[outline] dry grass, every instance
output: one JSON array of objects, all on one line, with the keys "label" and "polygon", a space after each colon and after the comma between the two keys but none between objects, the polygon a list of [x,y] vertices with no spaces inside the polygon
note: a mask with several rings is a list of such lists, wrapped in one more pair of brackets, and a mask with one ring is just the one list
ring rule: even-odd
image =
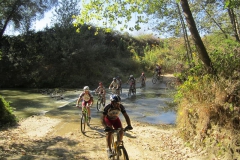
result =
[{"label": "dry grass", "polygon": [[234,157],[240,157],[239,153],[240,145],[237,143],[240,142],[240,114],[239,110],[240,106],[240,96],[239,92],[240,88],[240,84],[237,80],[218,79],[218,82],[210,77],[204,77],[200,79],[193,78],[190,83],[186,82],[179,89],[179,94],[181,93],[182,97],[179,103],[177,123],[181,136],[192,145],[192,147],[202,146],[203,147],[209,148],[209,151],[214,152],[218,157],[234,159]]}]

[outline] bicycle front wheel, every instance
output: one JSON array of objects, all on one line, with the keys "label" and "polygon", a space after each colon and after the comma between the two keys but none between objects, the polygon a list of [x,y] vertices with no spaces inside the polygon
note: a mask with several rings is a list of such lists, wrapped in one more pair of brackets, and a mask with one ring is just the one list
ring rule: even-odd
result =
[{"label": "bicycle front wheel", "polygon": [[129,89],[128,93],[128,97],[132,96],[131,95],[131,89]]},{"label": "bicycle front wheel", "polygon": [[97,102],[97,110],[100,111],[101,107],[102,104],[100,99],[98,99]]},{"label": "bicycle front wheel", "polygon": [[119,146],[118,149],[117,160],[129,160],[128,154],[125,148],[123,147],[125,146]]},{"label": "bicycle front wheel", "polygon": [[153,77],[152,82],[154,85],[157,81],[157,78],[155,77]]},{"label": "bicycle front wheel", "polygon": [[82,114],[81,119],[81,132],[84,133],[85,132],[86,120],[86,115],[84,114]]}]

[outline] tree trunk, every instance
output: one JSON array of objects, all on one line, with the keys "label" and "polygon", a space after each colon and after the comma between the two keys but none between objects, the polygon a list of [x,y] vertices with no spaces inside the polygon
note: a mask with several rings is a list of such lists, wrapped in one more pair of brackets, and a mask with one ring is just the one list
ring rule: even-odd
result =
[{"label": "tree trunk", "polygon": [[185,46],[187,51],[187,55],[189,66],[190,68],[194,66],[193,63],[192,52],[189,39],[188,40],[188,36],[185,23],[184,22],[183,17],[181,13],[179,4],[177,3],[176,3],[178,11],[179,16],[183,31],[184,36]]},{"label": "tree trunk", "polygon": [[236,17],[234,13],[234,10],[232,8],[228,8],[228,13],[230,18],[234,33],[236,40],[236,41],[240,42],[240,41],[237,28],[238,25],[237,24],[236,18],[234,17]]},{"label": "tree trunk", "polygon": [[188,27],[190,31],[194,42],[197,50],[198,52],[199,58],[201,59],[205,66],[207,70],[207,72],[212,74],[214,73],[214,69],[211,61],[204,45],[198,31],[194,20],[187,0],[180,0],[181,6],[183,10],[184,15],[187,22]]}]

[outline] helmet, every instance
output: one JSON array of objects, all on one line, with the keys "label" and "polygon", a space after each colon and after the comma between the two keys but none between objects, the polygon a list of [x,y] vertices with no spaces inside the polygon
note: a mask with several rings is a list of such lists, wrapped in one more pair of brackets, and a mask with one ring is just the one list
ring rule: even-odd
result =
[{"label": "helmet", "polygon": [[114,80],[116,80],[115,76],[113,79]]},{"label": "helmet", "polygon": [[87,87],[86,85],[83,89],[84,91],[88,91],[89,89],[88,85]]},{"label": "helmet", "polygon": [[120,102],[121,100],[120,96],[119,96],[115,94],[111,95],[110,96],[110,101],[113,102]]},{"label": "helmet", "polygon": [[133,78],[133,75],[130,75],[130,78]]}]

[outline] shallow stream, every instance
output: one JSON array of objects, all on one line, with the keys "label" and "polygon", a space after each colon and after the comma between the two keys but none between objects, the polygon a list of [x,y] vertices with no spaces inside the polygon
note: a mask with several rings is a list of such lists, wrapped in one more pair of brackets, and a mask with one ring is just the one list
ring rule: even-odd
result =
[{"label": "shallow stream", "polygon": [[[36,89],[24,89],[20,90],[10,89],[1,89],[0,93],[10,104],[14,108],[14,112],[18,117],[19,119],[26,118],[33,115],[45,115],[51,117],[63,119],[66,121],[78,122],[80,110],[75,107],[76,102],[77,98],[81,91],[82,90],[68,90],[63,93],[62,97],[54,97],[50,95],[41,93]],[[152,84],[151,80],[148,80],[145,88],[140,88],[140,84],[137,84],[137,91],[136,95],[130,97],[126,96],[128,91],[127,86],[123,86],[123,90],[121,95],[122,103],[125,107],[131,119],[134,119],[138,121],[145,122],[153,124],[175,124],[176,114],[175,107],[168,104],[172,104],[173,100],[171,96],[174,90],[167,90],[165,83]],[[101,116],[101,112],[97,112],[96,105],[97,96],[93,96],[95,101],[93,106],[91,109],[92,118],[97,118]],[[109,102],[109,98],[110,92],[106,96],[108,104]]]}]

